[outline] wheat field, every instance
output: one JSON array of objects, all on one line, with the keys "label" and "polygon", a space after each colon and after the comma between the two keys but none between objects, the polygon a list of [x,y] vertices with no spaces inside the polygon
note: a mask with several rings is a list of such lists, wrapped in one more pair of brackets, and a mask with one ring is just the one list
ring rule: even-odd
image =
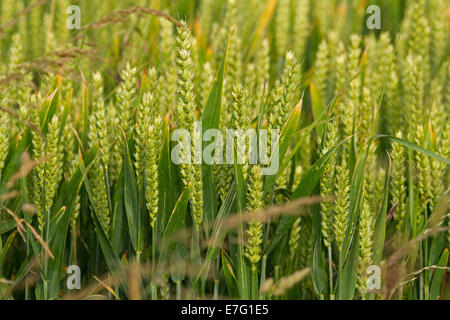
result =
[{"label": "wheat field", "polygon": [[[450,3],[445,0],[138,0],[134,1],[46,0],[0,0],[0,295],[0,299],[35,300],[62,299],[158,299],[370,300],[450,300],[449,260],[450,66],[449,51]],[[228,131],[255,132],[254,149],[244,137],[243,150]],[[227,158],[224,162],[203,159],[215,140],[232,147],[211,152],[212,159]],[[251,161],[252,150],[259,155],[258,161]],[[269,152],[261,156],[265,140]],[[214,139],[205,136],[214,131]]]}]

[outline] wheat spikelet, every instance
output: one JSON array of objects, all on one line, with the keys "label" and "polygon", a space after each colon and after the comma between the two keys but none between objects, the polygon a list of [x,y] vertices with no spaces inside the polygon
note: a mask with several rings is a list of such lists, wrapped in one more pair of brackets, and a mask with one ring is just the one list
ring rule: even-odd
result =
[{"label": "wheat spikelet", "polygon": [[109,235],[110,225],[109,190],[107,180],[108,166],[110,158],[109,157],[110,148],[108,139],[106,113],[103,97],[103,81],[100,73],[96,73],[93,78],[94,84],[94,91],[93,95],[94,101],[92,113],[89,117],[89,124],[90,128],[89,135],[89,140],[91,147],[98,146],[98,158],[93,165],[89,176],[92,182],[92,187],[93,199],[97,214],[106,234]]},{"label": "wheat spikelet", "polygon": [[327,95],[327,83],[330,73],[330,54],[327,39],[323,39],[320,44],[318,50],[315,64],[314,77],[314,81],[321,95],[323,103],[325,103],[325,99]]},{"label": "wheat spikelet", "polygon": [[[262,255],[261,248],[263,233],[263,226],[261,222],[254,220],[249,223],[247,231],[247,237],[248,235],[247,243],[245,247],[245,255],[250,262],[252,271],[255,272]],[[248,197],[248,210],[255,212],[256,211],[264,207],[263,194],[263,182],[260,168],[257,164],[250,167],[248,189],[247,193]]]},{"label": "wheat spikelet", "polygon": [[305,53],[306,42],[309,32],[308,28],[309,24],[309,16],[310,4],[308,0],[300,0],[296,2],[296,8],[295,15],[294,24],[293,28],[294,32],[293,40],[295,44],[295,54],[299,57],[303,57]]},{"label": "wheat spikelet", "polygon": [[[0,180],[1,178],[1,172],[4,167],[5,163],[4,161],[5,161],[8,151],[9,141],[9,134],[10,118],[9,114],[1,110],[0,111]],[[0,97],[0,106],[3,107],[4,105],[5,100]]]},{"label": "wheat spikelet", "polygon": [[[193,144],[197,137],[198,132],[194,128],[195,112],[196,108],[195,101],[193,74],[193,64],[191,56],[191,52],[192,40],[190,32],[185,23],[180,27],[178,27],[177,46],[177,108],[176,112],[177,116],[177,120],[179,127],[187,130],[193,135],[191,143]],[[203,191],[201,166],[197,164],[192,164],[191,160],[191,164],[182,164],[181,168],[181,172],[185,186],[191,184],[192,188],[190,194],[190,198],[194,220],[198,226],[203,222]],[[193,154],[186,155],[193,160]],[[191,148],[193,153],[194,148]]]},{"label": "wheat spikelet", "polygon": [[54,115],[48,127],[47,142],[46,140],[45,152],[47,159],[44,166],[45,176],[43,187],[44,191],[44,206],[46,212],[52,208],[60,181],[62,176],[62,168],[63,160],[62,146],[60,142],[59,135],[60,126],[61,122],[58,116]]},{"label": "wheat spikelet", "polygon": [[134,111],[133,106],[133,100],[136,94],[135,84],[136,68],[132,68],[128,62],[125,68],[121,74],[122,81],[117,92],[117,97],[120,114],[119,112],[120,125],[125,133],[128,139],[132,133],[132,124],[131,126]]},{"label": "wheat spikelet", "polygon": [[290,260],[293,261],[298,250],[299,246],[300,235],[301,229],[301,218],[297,218],[294,223],[291,229],[289,239],[289,248]]},{"label": "wheat spikelet", "polygon": [[336,195],[337,199],[334,205],[335,218],[334,223],[334,235],[335,239],[339,252],[341,252],[344,242],[348,221],[350,202],[350,190],[349,171],[345,161],[343,161],[337,165],[336,170],[335,182],[336,186]]},{"label": "wheat spikelet", "polygon": [[[360,56],[360,47],[361,39],[359,35],[352,34],[350,38],[350,47],[348,53],[347,59],[349,78],[352,79],[346,92],[344,113],[342,118],[343,126],[343,130],[344,136],[348,137],[352,135],[354,131],[354,124],[356,112],[360,102],[361,80],[357,74],[360,68],[359,66]],[[347,144],[344,150],[344,158],[347,158],[349,152]]]},{"label": "wheat spikelet", "polygon": [[[405,163],[406,155],[406,151],[402,145],[394,143],[392,146],[391,157],[392,159],[391,176],[390,186],[392,199],[391,204],[392,207],[398,205],[394,214],[394,218],[397,222],[396,226],[398,230],[401,230],[403,225],[405,216],[406,208],[406,168]],[[402,135],[401,131],[397,131],[396,137],[401,139]]]},{"label": "wheat spikelet", "polygon": [[289,17],[290,15],[290,0],[280,0],[277,4],[275,20],[276,22],[276,32],[275,37],[277,52],[280,57],[284,55],[288,48],[289,35],[290,21]]},{"label": "wheat spikelet", "polygon": [[370,209],[369,205],[367,201],[363,200],[361,211],[360,213],[358,230],[359,234],[359,249],[358,276],[357,281],[358,285],[358,289],[361,295],[364,295],[366,292],[366,286],[367,276],[366,271],[368,267],[372,264],[373,260],[373,229],[374,227],[373,214]]},{"label": "wheat spikelet", "polygon": [[[322,234],[324,239],[324,243],[326,247],[330,246],[333,239],[333,225],[334,221],[333,206],[330,202],[321,202],[321,213],[322,219],[321,223],[322,229]],[[330,196],[334,194],[335,161],[335,155],[332,156],[332,161],[329,161],[326,166],[323,174],[320,180],[320,185],[321,195],[326,196]],[[337,125],[335,121],[331,121],[328,125],[325,142],[322,151],[322,155],[329,151],[336,145],[337,141]]]},{"label": "wheat spikelet", "polygon": [[160,81],[159,81],[161,88],[161,111],[166,112],[174,108],[176,101],[176,76],[175,51],[176,43],[173,31],[173,24],[165,19],[161,19],[160,22],[160,34],[159,34],[161,46],[160,53],[161,57],[160,58],[162,63]]}]

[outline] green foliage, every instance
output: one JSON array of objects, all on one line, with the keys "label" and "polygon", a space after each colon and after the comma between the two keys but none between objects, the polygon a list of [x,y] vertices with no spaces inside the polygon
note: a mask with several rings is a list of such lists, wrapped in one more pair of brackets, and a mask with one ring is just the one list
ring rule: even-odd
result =
[{"label": "green foliage", "polygon": [[[61,299],[77,294],[66,287],[65,267],[75,264],[82,269],[82,299],[92,294],[108,299],[166,299],[175,298],[302,299],[443,299],[449,296],[448,268],[449,250],[449,104],[448,5],[444,0],[378,1],[383,13],[382,30],[366,30],[364,1],[291,0],[159,1],[157,10],[141,7],[126,8],[127,1],[76,1],[82,8],[82,29],[66,29],[66,0],[44,2],[23,13],[30,1],[3,1],[0,6],[0,46],[5,54],[0,57],[0,299]],[[232,163],[207,163],[196,157],[208,150],[215,138],[196,145],[196,141],[217,128],[232,145]],[[277,129],[280,136],[268,140],[267,160],[259,153],[257,163],[250,162],[250,140],[242,151],[234,139],[225,136],[226,129],[257,132],[257,151],[261,151],[263,130]],[[369,287],[371,265],[381,268],[381,288]],[[307,275],[280,294],[273,289],[296,275]],[[172,134],[179,128],[192,135],[188,144],[179,144]],[[278,160],[279,171],[264,176],[266,167]],[[172,156],[178,147],[187,163],[175,163]],[[94,275],[104,286],[91,279]]]}]

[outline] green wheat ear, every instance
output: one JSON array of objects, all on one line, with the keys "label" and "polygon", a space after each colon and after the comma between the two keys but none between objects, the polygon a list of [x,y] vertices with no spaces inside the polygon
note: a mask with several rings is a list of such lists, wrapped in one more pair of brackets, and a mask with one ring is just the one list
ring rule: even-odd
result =
[{"label": "green wheat ear", "polygon": [[203,222],[203,191],[201,165],[192,163],[194,160],[194,142],[198,133],[194,130],[194,126],[196,107],[196,103],[194,85],[194,68],[191,55],[192,37],[187,25],[183,21],[182,26],[178,27],[177,42],[177,101],[176,114],[178,127],[189,131],[193,136],[191,140],[191,154],[187,155],[191,160],[191,164],[181,164],[181,173],[183,182],[185,186],[191,185],[190,199],[194,221],[199,225]]},{"label": "green wheat ear", "polygon": [[89,118],[89,142],[91,147],[98,146],[98,158],[93,164],[89,173],[89,177],[92,183],[93,204],[96,208],[96,212],[106,234],[109,235],[110,229],[110,214],[108,176],[108,166],[110,159],[109,155],[110,149],[107,130],[107,122],[105,105],[103,99],[103,80],[100,73],[98,72],[93,75],[93,101],[92,112]]},{"label": "green wheat ear", "polygon": [[[285,59],[285,63],[282,74],[280,79],[277,80],[272,97],[274,104],[273,108],[268,117],[268,130],[276,129],[280,132],[286,122],[293,107],[292,105],[296,94],[297,87],[300,82],[299,70],[300,66],[293,52],[290,51],[286,53]],[[290,172],[289,167],[287,167],[277,176],[276,185],[279,188],[286,188]],[[268,136],[268,150],[272,151],[272,137]],[[279,201],[282,201],[280,196]]]},{"label": "green wheat ear", "polygon": [[334,205],[335,216],[334,225],[334,233],[335,239],[339,252],[341,252],[344,243],[347,226],[350,203],[350,177],[349,170],[345,160],[337,165],[336,170],[335,182],[336,186],[336,196],[337,198]]},{"label": "green wheat ear", "polygon": [[[333,204],[329,202],[325,201],[326,202],[321,202],[322,232],[324,239],[324,243],[326,247],[330,247],[331,243],[333,240],[333,229],[334,219]],[[320,180],[320,189],[321,195],[326,196],[332,196],[334,193],[335,162],[335,156],[332,156],[332,160],[328,162],[326,166],[323,174]],[[337,143],[337,125],[335,121],[331,121],[328,125],[326,136],[322,152],[324,154],[333,148]]]},{"label": "green wheat ear", "polygon": [[[300,82],[299,71],[300,66],[293,52],[290,51],[286,53],[285,59],[285,63],[281,77],[276,81],[274,90],[273,90],[271,98],[274,104],[272,110],[268,116],[268,131],[275,129],[281,131],[288,118],[292,108],[293,101],[295,97],[297,86]],[[282,172],[281,172],[276,181],[277,187],[284,188],[287,186],[289,172],[289,168],[287,168]],[[267,143],[268,150],[272,151],[272,137],[269,136]],[[270,153],[269,151],[268,157],[270,157]]]},{"label": "green wheat ear", "polygon": [[[423,136],[421,132],[419,132],[418,127],[424,125],[425,115],[427,114],[424,109],[424,92],[423,69],[421,66],[424,62],[420,56],[416,56],[409,54],[406,60],[405,79],[406,83],[404,84],[405,90],[408,93],[406,97],[406,104],[408,108],[410,131],[410,136],[409,138],[416,142],[421,140]],[[422,145],[421,141],[418,145]]]},{"label": "green wheat ear", "polygon": [[32,80],[32,74],[24,70],[21,65],[26,59],[26,52],[23,44],[24,40],[21,33],[15,33],[12,37],[8,54],[9,58],[8,69],[8,73],[14,73],[19,79],[9,82],[9,88],[5,94],[4,101],[8,100],[19,105],[19,119],[17,120],[13,118],[11,120],[11,125],[12,129],[10,133],[13,136],[24,128],[24,124],[20,120],[24,120],[28,115],[26,110],[28,103],[28,94],[33,83]]},{"label": "green wheat ear", "polygon": [[357,281],[358,289],[361,295],[365,295],[367,288],[366,289],[367,273],[367,269],[373,262],[373,237],[374,227],[373,214],[370,209],[368,202],[365,200],[363,200],[362,208],[360,213],[358,230],[359,234],[359,249],[358,276]]},{"label": "green wheat ear", "polygon": [[[197,299],[227,295],[235,299],[334,299],[335,293],[339,299],[445,299],[446,259],[450,237],[448,207],[450,168],[444,159],[450,158],[450,69],[447,15],[449,0],[383,1],[382,17],[392,16],[381,32],[365,28],[368,0],[236,0],[160,1],[158,10],[136,7],[125,9],[123,0],[83,1],[82,20],[93,14],[99,18],[77,31],[66,28],[70,0],[0,0],[0,59],[0,299],[59,299],[70,293],[59,278],[62,265],[78,264],[83,267],[81,283],[89,285],[91,272],[127,271],[125,280],[98,293],[116,298],[169,299],[173,297]],[[283,138],[285,169],[272,178],[261,175],[263,166],[247,163],[248,144],[240,157],[244,185],[233,186],[234,165],[212,165],[212,179],[220,178],[216,190],[210,190],[210,172],[199,163],[196,140],[203,132],[195,131],[196,120],[202,119],[220,130],[277,129],[280,133],[299,97],[301,87],[313,84],[313,91],[305,95],[305,112]],[[394,261],[400,268],[384,268],[380,279],[395,290],[367,291],[368,266]],[[181,151],[192,162],[175,165],[170,158],[176,145],[172,134],[178,129],[187,129],[193,144]],[[239,218],[235,198],[241,198],[239,187],[244,188],[246,207],[244,231],[231,229],[222,237],[228,218]],[[295,196],[318,194],[326,201],[302,208],[302,216],[288,217]],[[10,290],[22,272],[30,269],[29,261],[37,265],[38,281],[23,281],[24,290]],[[144,214],[144,224],[128,224],[129,200],[138,199],[136,214]],[[136,187],[121,170],[129,151],[136,178]],[[140,269],[127,268],[137,259],[151,280],[140,281]],[[298,268],[309,268],[312,275],[295,284]],[[138,234],[141,251],[130,250],[130,236]],[[310,99],[315,86],[322,101],[322,107]],[[167,17],[168,12],[182,15],[190,24]],[[32,162],[20,162],[22,151],[31,154]],[[92,214],[97,214],[100,230],[94,228]],[[45,242],[55,256],[47,259]],[[342,142],[342,147],[325,157],[326,153]],[[418,242],[413,240],[424,234],[430,236]],[[145,70],[146,75],[139,79],[137,70]],[[236,231],[244,238],[235,243]],[[88,196],[85,186],[88,180],[91,188]],[[408,251],[396,250],[406,244]],[[271,220],[264,225],[262,216]]]},{"label": "green wheat ear", "polygon": [[[430,28],[425,11],[426,5],[424,0],[419,0],[412,3],[408,10],[410,11],[409,21],[411,29],[407,45],[410,53],[413,55],[421,58],[423,62],[420,66],[422,69],[422,81],[428,82],[430,74],[430,54]],[[406,20],[408,17],[405,17]]]},{"label": "green wheat ear", "polygon": [[44,164],[45,175],[43,188],[44,190],[44,208],[46,212],[52,208],[60,181],[62,177],[62,169],[63,159],[62,146],[59,140],[59,132],[61,123],[58,116],[55,114],[49,124],[45,152],[47,159]]},{"label": "green wheat ear", "polygon": [[31,131],[32,143],[32,156],[35,161],[38,161],[35,167],[35,169],[31,176],[31,184],[32,188],[31,195],[32,202],[35,206],[38,219],[39,228],[42,232],[44,225],[43,190],[43,180],[45,173],[44,164],[40,161],[45,155],[45,141],[43,136],[40,131],[40,126],[39,113],[37,105],[41,102],[41,98],[39,94],[35,94],[30,97],[30,121],[37,127]]},{"label": "green wheat ear", "polygon": [[296,219],[291,229],[289,239],[289,248],[290,260],[293,261],[297,252],[299,247],[300,233],[302,229],[301,222],[301,218],[296,218]]},{"label": "green wheat ear", "polygon": [[295,44],[295,52],[298,57],[303,57],[305,53],[306,42],[308,35],[309,30],[307,26],[311,25],[310,24],[309,18],[310,4],[310,0],[300,0],[296,2],[297,7],[295,16],[293,30],[294,28],[293,36],[293,40]]},{"label": "green wheat ear", "polygon": [[224,26],[228,37],[230,37],[227,52],[227,67],[225,70],[223,88],[222,106],[221,110],[220,125],[221,129],[229,127],[231,119],[232,108],[231,105],[232,102],[231,97],[234,84],[242,82],[242,41],[239,28],[238,17],[238,0],[228,0]]},{"label": "green wheat ear", "polygon": [[[232,90],[230,93],[231,99],[229,102],[229,110],[230,114],[227,126],[223,129],[228,129],[243,130],[243,132],[250,128],[250,119],[251,117],[248,102],[248,93],[240,83],[239,83],[232,86]],[[234,176],[234,165],[227,163],[226,164],[216,165],[214,168],[216,175],[217,184],[219,195],[219,197],[223,202],[228,192]],[[247,162],[242,166],[244,178],[246,180],[247,173]],[[243,158],[247,148],[247,144],[244,150],[236,156]],[[226,145],[226,139],[230,139],[226,136],[226,131],[223,130],[225,143]]]},{"label": "green wheat ear", "polygon": [[155,224],[158,211],[159,194],[158,167],[161,144],[162,140],[161,135],[161,119],[157,112],[158,108],[157,89],[157,79],[156,70],[152,69],[149,72],[150,91],[144,93],[141,104],[138,110],[138,118],[135,137],[136,143],[135,163],[138,174],[140,187],[142,188],[142,183],[145,192],[146,204],[150,217],[150,224],[153,228]]},{"label": "green wheat ear", "polygon": [[431,65],[434,70],[437,67],[445,56],[446,48],[446,44],[448,41],[448,35],[446,15],[447,5],[446,0],[429,0],[428,20],[430,24],[431,47],[430,52]]},{"label": "green wheat ear", "polygon": [[[390,76],[389,72],[394,69],[393,61],[394,59],[394,48],[391,42],[390,36],[388,32],[383,32],[380,36],[377,42],[376,53],[378,58],[376,61],[375,67],[372,67],[372,80],[371,84],[372,94],[372,102],[378,104],[378,100],[382,92],[384,84],[388,85],[387,82]],[[380,72],[376,72],[377,69]]]},{"label": "green wheat ear", "polygon": [[107,120],[106,107],[104,102],[103,93],[103,79],[100,73],[96,72],[93,76],[93,82],[94,88],[93,97],[93,101],[91,125],[91,129],[93,130],[93,134],[91,139],[91,143],[97,143],[99,147],[99,152],[101,159],[102,164],[107,171],[110,160],[110,148],[111,150],[110,142],[108,139],[107,127],[108,125]]},{"label": "green wheat ear", "polygon": [[367,145],[368,143],[369,136],[371,132],[372,126],[377,125],[373,123],[373,109],[371,101],[371,90],[367,87],[363,87],[362,93],[362,97],[361,102],[359,106],[359,121],[360,125],[358,127],[359,131],[361,131],[359,144],[363,145]]},{"label": "green wheat ear", "polygon": [[[431,173],[430,158],[420,153],[416,152],[415,154],[416,170],[416,180],[418,187],[420,206],[421,206],[420,211],[422,212],[426,210],[430,201],[432,197],[432,178]],[[426,134],[425,129],[422,124],[418,124],[415,129],[414,135],[415,135],[414,143],[419,146],[423,145],[423,142]]]},{"label": "green wheat ear", "polygon": [[[406,210],[406,174],[407,174],[405,162],[406,156],[406,151],[404,147],[400,144],[394,143],[392,146],[391,157],[392,159],[391,176],[390,184],[392,200],[391,201],[391,206],[397,205],[397,207],[394,214],[394,218],[397,223],[396,226],[398,230],[402,229],[404,223]],[[400,130],[395,136],[402,139],[402,134]]]},{"label": "green wheat ear", "polygon": [[44,29],[46,33],[44,45],[44,51],[47,55],[48,54],[56,50],[58,46],[58,42],[55,35],[53,30],[52,19],[50,13],[44,13],[44,19],[43,21]]},{"label": "green wheat ear", "polygon": [[148,130],[147,143],[148,147],[147,164],[145,171],[145,194],[147,202],[147,208],[150,214],[150,223],[153,228],[156,221],[156,216],[158,212],[159,193],[158,170],[158,166],[160,151],[161,142],[162,142],[160,130],[161,126],[161,120],[159,116],[153,120],[153,124],[149,126]]},{"label": "green wheat ear", "polygon": [[134,110],[133,105],[133,101],[136,96],[136,87],[135,80],[137,71],[136,68],[132,68],[128,62],[121,74],[122,81],[118,89],[117,94],[117,98],[119,110],[119,121],[120,125],[125,133],[127,138],[129,138],[133,131],[132,123]]},{"label": "green wheat ear", "polygon": [[[232,88],[230,106],[231,115],[228,129],[241,130],[244,135],[246,131],[251,128],[251,112],[248,97],[248,91],[240,84],[235,84]],[[215,169],[218,173],[217,184],[218,186],[220,199],[223,201],[227,194],[234,176],[234,166],[228,163],[223,165],[217,165]],[[248,166],[247,155],[249,146],[246,140],[243,150],[238,148],[237,152],[238,162],[243,163],[242,168],[242,172],[245,180],[247,179],[248,171]],[[228,137],[223,138],[228,140]]]},{"label": "green wheat ear", "polygon": [[13,0],[4,0],[0,5],[0,24],[4,24],[13,18],[16,11],[18,2]]},{"label": "green wheat ear", "polygon": [[[46,223],[48,223],[47,218],[48,213],[53,205],[55,196],[62,176],[63,155],[62,146],[59,140],[60,121],[58,116],[54,115],[48,127],[48,133],[45,138],[38,129],[32,131],[33,157],[38,163],[32,176],[33,193],[32,198],[37,210],[38,224],[40,231],[43,231]],[[37,107],[33,107],[31,111],[31,119],[40,129],[39,122],[39,116]],[[37,105],[41,98],[35,94],[31,100],[32,106]]]},{"label": "green wheat ear", "polygon": [[273,109],[269,116],[269,129],[279,129],[283,127],[288,118],[289,114],[293,107],[292,105],[295,95],[297,86],[299,83],[299,65],[296,58],[292,52],[287,52],[285,58],[285,64],[281,78],[277,82],[275,86],[272,99],[274,103]]},{"label": "green wheat ear", "polygon": [[55,31],[56,37],[59,42],[62,42],[66,40],[70,30],[67,27],[66,21],[67,17],[67,9],[71,4],[72,3],[68,0],[61,0],[56,3],[55,17]]},{"label": "green wheat ear", "polygon": [[203,64],[203,68],[200,75],[198,95],[199,102],[201,106],[206,106],[207,101],[209,96],[209,93],[212,87],[215,77],[214,71],[210,62],[205,62],[207,63]]},{"label": "green wheat ear", "polygon": [[[443,198],[444,197],[445,187],[449,183],[448,176],[449,170],[448,165],[446,165],[440,161],[432,159],[431,164],[432,189],[430,207],[430,212],[434,213],[434,210],[438,205]],[[437,147],[437,153],[442,156],[446,158],[450,158],[450,126],[448,122],[443,129],[442,135]]]},{"label": "green wheat ear", "polygon": [[403,128],[405,124],[405,117],[400,106],[400,98],[399,77],[395,67],[394,66],[390,72],[389,77],[386,88],[386,99],[387,109],[386,107],[387,114],[386,118],[391,134],[396,134],[397,130],[399,130]]},{"label": "green wheat ear", "polygon": [[107,121],[108,125],[107,130],[108,138],[108,142],[111,147],[110,150],[110,160],[108,165],[109,169],[109,175],[112,183],[118,181],[119,175],[122,168],[122,148],[120,143],[116,143],[120,140],[120,123],[118,106],[109,102],[107,110]]},{"label": "green wheat ear", "polygon": [[75,153],[76,139],[73,132],[73,123],[74,123],[73,119],[72,114],[68,113],[65,124],[63,128],[63,134],[61,138],[61,142],[63,146],[63,160],[64,162],[63,167],[63,171],[65,175],[69,176],[68,172],[72,171],[72,163],[74,159]]},{"label": "green wheat ear", "polygon": [[364,177],[364,184],[366,192],[366,199],[371,209],[375,208],[377,204],[376,201],[377,197],[376,190],[376,184],[378,175],[377,174],[379,170],[377,162],[377,153],[376,155],[377,147],[375,140],[373,143],[367,142],[369,151],[367,155],[366,161],[366,165]]},{"label": "green wheat ear", "polygon": [[[262,256],[262,252],[261,246],[263,239],[263,227],[262,223],[256,220],[252,220],[248,226],[247,232],[248,238],[245,250],[245,255],[251,263],[252,272],[256,271],[257,265]],[[248,201],[248,211],[255,212],[264,207],[263,194],[263,181],[259,165],[253,165],[250,167],[248,189],[247,193]]]},{"label": "green wheat ear", "polygon": [[143,94],[141,102],[137,109],[137,116],[135,130],[135,166],[138,179],[137,181],[140,188],[142,189],[145,174],[144,174],[148,159],[149,148],[148,143],[148,138],[149,128],[151,125],[155,125],[156,118],[159,113],[160,93],[158,83],[158,77],[156,69],[152,68],[148,71],[149,86],[149,90]]},{"label": "green wheat ear", "polygon": [[263,39],[256,53],[254,58],[254,62],[251,64],[254,68],[253,73],[249,71],[247,74],[246,87],[250,90],[251,99],[253,107],[256,111],[260,107],[261,103],[263,103],[268,91],[270,82],[270,44],[267,39]]},{"label": "green wheat ear", "polygon": [[[249,101],[249,93],[241,84],[233,85],[232,96],[232,109],[231,124],[231,128],[245,132],[251,128],[251,113]],[[248,166],[247,159],[246,155],[247,155],[248,146],[247,141],[244,150],[242,150],[244,154],[240,153],[238,155],[241,159],[245,159],[245,163],[243,166],[244,181],[247,177]]]},{"label": "green wheat ear", "polygon": [[215,6],[216,1],[214,0],[205,0],[201,2],[200,7],[200,22],[203,34],[205,35],[208,40],[211,34],[213,22],[213,17]]},{"label": "green wheat ear", "polygon": [[128,140],[134,132],[133,120],[134,116],[134,101],[137,96],[136,84],[135,81],[137,71],[136,68],[132,68],[129,63],[127,63],[125,69],[120,72],[121,82],[116,93],[116,104],[109,105],[106,112],[108,127],[107,133],[108,137],[108,142],[111,147],[109,166],[111,181],[117,181],[122,167],[124,145],[123,134],[124,132]]},{"label": "green wheat ear", "polygon": [[[361,48],[360,50],[361,38],[359,35],[353,34],[350,37],[350,46],[347,57],[349,80],[356,76],[348,85],[346,92],[344,113],[342,118],[343,126],[343,132],[345,137],[348,137],[352,135],[354,131],[355,116],[357,112],[357,109],[360,104],[361,78],[357,75],[360,69],[359,62],[360,64],[360,58]],[[348,147],[347,144],[344,153],[344,157],[348,159]]]},{"label": "green wheat ear", "polygon": [[[334,60],[335,64],[335,81],[336,81],[334,89],[334,93],[335,95],[339,94],[344,87],[348,76],[347,72],[346,55],[345,47],[342,41],[339,41],[336,46],[336,51]],[[338,114],[342,114],[343,110],[338,108],[336,111]]]},{"label": "green wheat ear", "polygon": [[161,46],[160,50],[161,68],[161,73],[159,82],[161,99],[160,108],[163,113],[165,113],[174,108],[176,101],[176,88],[177,84],[176,57],[176,41],[174,33],[174,28],[172,23],[164,19],[160,19],[160,30],[159,35]]},{"label": "green wheat ear", "polygon": [[290,16],[290,0],[280,0],[277,5],[275,21],[276,21],[276,30],[275,39],[278,56],[282,57],[288,49],[289,31],[289,21],[288,17]]},{"label": "green wheat ear", "polygon": [[[0,182],[1,180],[1,176],[2,168],[3,170],[5,164],[4,162],[7,156],[8,148],[9,144],[10,130],[10,117],[8,113],[2,110],[0,110]],[[6,104],[6,100],[5,96],[0,96],[0,107],[4,108]]]},{"label": "green wheat ear", "polygon": [[[70,226],[72,235],[75,235],[77,231],[77,223],[80,212],[80,207],[81,205],[80,200],[81,198],[79,193],[76,197],[75,202],[70,219]],[[70,179],[72,178],[79,167],[79,157],[77,154],[73,154],[73,158],[70,161],[71,165],[69,171],[69,175]]]},{"label": "green wheat ear", "polygon": [[321,95],[322,100],[323,104],[327,104],[325,100],[327,92],[327,82],[329,77],[330,69],[330,54],[328,46],[327,39],[323,39],[320,44],[318,50],[315,64],[314,68],[314,81]]}]

